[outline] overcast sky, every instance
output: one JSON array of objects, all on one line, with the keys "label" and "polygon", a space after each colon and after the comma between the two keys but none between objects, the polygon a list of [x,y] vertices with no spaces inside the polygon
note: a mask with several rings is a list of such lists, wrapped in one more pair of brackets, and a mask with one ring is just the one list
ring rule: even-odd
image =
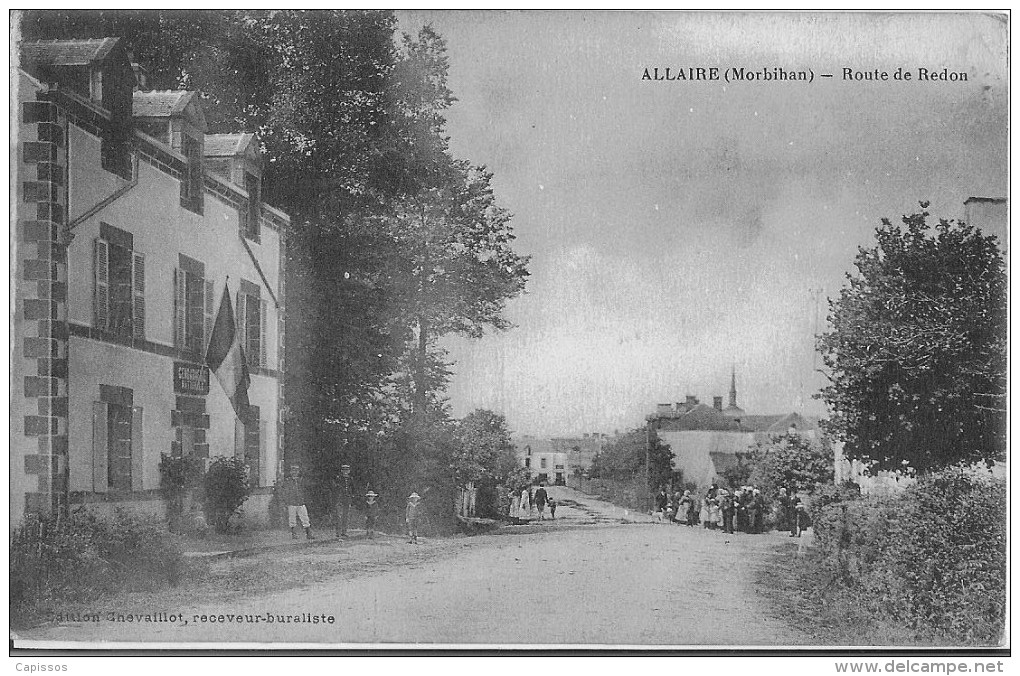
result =
[{"label": "overcast sky", "polygon": [[[447,117],[453,153],[493,170],[499,201],[513,212],[518,251],[533,256],[527,294],[509,303],[508,315],[517,328],[475,340],[450,341],[455,376],[449,393],[456,417],[482,406],[503,413],[515,433],[561,435],[637,427],[657,403],[728,394],[731,366],[737,369],[738,403],[750,413],[825,412],[811,396],[824,383],[813,348],[816,314],[811,289],[825,289],[818,311],[819,328],[825,330],[826,297],[837,294],[859,245],[869,245],[882,215],[896,218],[928,199],[933,214],[961,218],[966,197],[1007,195],[1007,89],[1005,24],[984,15],[851,15],[503,12],[401,12],[401,29],[414,30],[427,20],[447,39],[451,87],[459,100]],[[668,67],[814,70],[813,82],[643,82],[643,69]],[[968,82],[892,81],[898,67],[917,75],[918,67],[967,73]],[[842,68],[889,71],[888,82],[844,82]]]}]

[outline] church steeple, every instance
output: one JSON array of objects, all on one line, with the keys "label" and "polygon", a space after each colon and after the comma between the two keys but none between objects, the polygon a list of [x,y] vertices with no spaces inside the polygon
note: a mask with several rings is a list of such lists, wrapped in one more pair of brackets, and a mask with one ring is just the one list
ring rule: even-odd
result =
[{"label": "church steeple", "polygon": [[735,365],[733,365],[731,375],[731,386],[729,394],[729,408],[737,408],[737,394],[736,390],[735,369]]}]

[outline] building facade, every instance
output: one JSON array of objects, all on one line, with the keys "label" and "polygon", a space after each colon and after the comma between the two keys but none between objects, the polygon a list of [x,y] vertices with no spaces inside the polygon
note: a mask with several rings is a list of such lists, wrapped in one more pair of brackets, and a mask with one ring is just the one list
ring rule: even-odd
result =
[{"label": "building facade", "polygon": [[655,412],[646,418],[647,427],[665,444],[669,445],[673,455],[673,470],[682,475],[682,481],[693,483],[702,488],[719,481],[723,472],[728,468],[736,465],[741,454],[747,453],[756,442],[766,440],[771,435],[795,430],[808,438],[820,438],[818,421],[795,413],[764,415],[748,414],[737,405],[736,379],[735,372],[732,377],[728,407],[724,408],[722,396],[714,396],[712,406],[700,402],[696,396],[687,395],[685,401],[672,404],[658,404]]},{"label": "building facade", "polygon": [[594,457],[609,441],[608,435],[597,433],[585,433],[579,437],[559,437],[545,438],[525,435],[514,439],[518,456],[523,466],[528,469],[533,482],[554,485],[567,485],[571,476],[578,471],[583,472],[591,467]]},{"label": "building facade", "polygon": [[[123,505],[161,513],[159,465],[162,455],[243,456],[256,491],[245,507],[253,513],[266,504],[283,453],[284,269],[288,216],[260,201],[261,161],[256,140],[249,134],[208,135],[197,92],[147,91],[117,38],[98,39],[23,43],[21,68],[17,72],[17,138],[12,150],[12,195],[16,195],[12,245],[15,254],[11,426],[11,522],[16,525],[26,513],[46,513],[84,502],[101,510]],[[226,395],[205,364],[205,350],[224,289],[228,288],[251,377],[249,415],[239,419]]]}]

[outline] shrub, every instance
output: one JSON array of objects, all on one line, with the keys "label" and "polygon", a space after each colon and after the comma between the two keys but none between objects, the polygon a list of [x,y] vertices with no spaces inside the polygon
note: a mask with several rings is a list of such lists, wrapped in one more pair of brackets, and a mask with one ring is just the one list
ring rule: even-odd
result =
[{"label": "shrub", "polygon": [[910,627],[919,638],[974,644],[997,643],[1004,627],[1006,589],[1006,498],[1004,481],[982,472],[957,466],[930,475],[899,495],[881,499],[871,498],[832,502],[818,509],[814,532],[826,561],[841,586],[859,592],[861,601],[874,612]]},{"label": "shrub", "polygon": [[138,517],[120,511],[111,519],[101,519],[88,512],[73,513],[70,517],[48,516],[29,516],[12,534],[10,540],[11,606],[29,605],[43,601],[87,601],[128,586],[138,586],[149,589],[166,582],[175,583],[183,560],[182,550],[174,538],[156,518]]},{"label": "shrub", "polygon": [[250,494],[249,469],[241,457],[218,457],[210,465],[203,480],[203,504],[207,519],[221,533],[228,532],[230,519],[247,499]]}]

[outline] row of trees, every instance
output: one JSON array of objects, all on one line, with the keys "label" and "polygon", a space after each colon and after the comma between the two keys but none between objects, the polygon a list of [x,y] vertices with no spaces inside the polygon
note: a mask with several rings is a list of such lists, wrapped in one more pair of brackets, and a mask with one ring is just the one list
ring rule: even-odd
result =
[{"label": "row of trees", "polygon": [[201,92],[209,133],[256,131],[264,157],[264,199],[291,214],[293,226],[287,239],[286,452],[289,461],[304,460],[322,481],[320,496],[323,502],[342,461],[351,463],[361,481],[400,490],[475,474],[475,459],[461,446],[481,417],[454,426],[442,397],[451,372],[439,340],[452,333],[480,337],[485,331],[509,328],[503,314],[506,302],[524,290],[529,259],[514,252],[511,214],[497,204],[490,171],[450,154],[444,114],[456,100],[448,86],[444,39],[427,25],[415,35],[396,36],[396,17],[388,11],[231,10],[227,11],[25,11],[21,24],[23,39],[120,36],[147,71],[153,89],[189,89]]}]

